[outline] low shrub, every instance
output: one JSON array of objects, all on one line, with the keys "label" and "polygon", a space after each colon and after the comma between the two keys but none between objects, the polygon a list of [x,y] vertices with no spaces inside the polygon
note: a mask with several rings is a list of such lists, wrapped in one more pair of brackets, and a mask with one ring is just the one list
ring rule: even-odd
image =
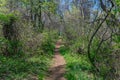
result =
[{"label": "low shrub", "polygon": [[30,57],[25,56],[24,58],[18,58],[14,59],[14,57],[10,58],[11,57],[6,57],[2,55],[0,55],[0,80],[19,80],[28,79],[26,80],[30,79],[34,79],[34,77],[37,79],[42,80],[43,80],[43,79],[47,73],[48,68],[50,64],[49,63],[49,62],[51,58],[50,56],[42,55],[43,56],[37,55]]},{"label": "low shrub", "polygon": [[63,54],[66,61],[66,71],[67,69],[65,76],[67,80],[93,80],[94,76],[93,78],[92,69],[93,71],[91,64],[90,64],[88,59],[86,55],[82,55],[74,53],[73,53],[68,49],[63,48],[65,47],[61,47],[60,50],[61,54]]}]

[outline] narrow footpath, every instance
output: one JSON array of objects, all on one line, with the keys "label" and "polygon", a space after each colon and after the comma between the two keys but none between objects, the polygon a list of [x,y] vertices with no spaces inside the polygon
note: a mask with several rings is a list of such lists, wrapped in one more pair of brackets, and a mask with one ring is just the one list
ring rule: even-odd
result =
[{"label": "narrow footpath", "polygon": [[60,39],[59,39],[56,44],[55,53],[54,57],[53,58],[53,62],[50,69],[49,70],[48,77],[44,80],[67,80],[64,78],[65,70],[65,64],[66,64],[63,56],[61,55],[60,54],[59,49],[62,44],[62,40]]}]

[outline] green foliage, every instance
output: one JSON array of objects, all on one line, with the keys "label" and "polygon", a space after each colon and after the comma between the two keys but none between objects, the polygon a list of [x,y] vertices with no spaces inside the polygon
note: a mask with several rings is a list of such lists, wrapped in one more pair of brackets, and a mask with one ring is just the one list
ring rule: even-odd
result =
[{"label": "green foliage", "polygon": [[0,53],[2,53],[6,48],[6,44],[7,46],[9,42],[7,41],[9,40],[4,39],[6,38],[0,37]]},{"label": "green foliage", "polygon": [[13,55],[22,56],[23,54],[22,47],[22,43],[18,40],[11,40],[13,41],[9,41],[8,45],[7,48],[8,46],[8,51],[9,55]]},{"label": "green foliage", "polygon": [[[39,80],[43,80],[47,74],[48,67],[50,66],[50,63],[54,49],[54,43],[58,37],[56,31],[51,31],[50,33],[47,31],[43,31],[43,33],[38,33],[33,31],[35,30],[31,30],[30,25],[29,27],[26,23],[25,28],[22,28],[22,32],[24,32],[24,34],[21,33],[21,36],[20,41],[9,41],[4,38],[1,37],[0,40],[0,49],[4,48],[6,48],[6,44],[7,45],[8,51],[12,54],[14,54],[14,47],[18,47],[18,52],[20,53],[10,56],[6,57],[2,55],[0,55],[0,80],[4,79],[5,80],[22,80],[26,79],[29,80],[33,80],[35,78]],[[21,56],[21,53],[25,53],[23,54]],[[0,51],[0,53],[2,53],[1,50]],[[22,57],[19,57],[20,56]]]},{"label": "green foliage", "polygon": [[61,47],[60,50],[61,54],[63,54],[66,61],[66,67],[67,73],[65,75],[66,79],[69,80],[93,80],[93,74],[91,73],[92,69],[91,63],[90,65],[88,58],[86,58],[88,57],[84,55],[80,55],[73,53],[72,53],[67,49],[65,47]]},{"label": "green foliage", "polygon": [[0,22],[4,23],[2,24],[4,25],[8,25],[12,23],[10,22],[15,22],[13,21],[17,20],[17,18],[14,14],[10,13],[12,14],[6,14],[0,13]]},{"label": "green foliage", "polygon": [[49,30],[46,30],[43,34],[43,40],[41,46],[41,47],[43,51],[43,53],[48,54],[53,54],[54,52],[55,46],[54,46],[57,39],[58,39],[58,35],[56,31],[52,30],[54,31],[48,32],[47,31]]},{"label": "green foliage", "polygon": [[43,12],[44,11],[50,12],[55,14],[56,12],[56,5],[54,1],[46,1],[42,3]]},{"label": "green foliage", "polygon": [[114,36],[113,38],[116,43],[114,43],[113,48],[116,50],[120,48],[120,36],[118,35]]},{"label": "green foliage", "polygon": [[119,0],[115,0],[116,3],[119,7],[120,5],[120,1]]},{"label": "green foliage", "polygon": [[[0,79],[8,80],[12,80],[14,79],[18,80],[29,79],[34,79],[31,77],[36,77],[37,79],[40,78],[40,80],[43,80],[43,77],[45,77],[47,70],[49,66],[49,62],[51,57],[46,55],[41,55],[43,56],[38,55],[30,57],[24,56],[24,58],[15,58],[17,59],[13,58],[15,57],[11,58],[0,55]],[[41,76],[42,75],[44,76]]]},{"label": "green foliage", "polygon": [[0,14],[0,21],[3,23],[9,23],[10,22],[9,18],[5,15],[4,14]]},{"label": "green foliage", "polygon": [[69,48],[68,48],[64,46],[62,47],[60,47],[60,52],[62,55],[66,55],[64,54],[69,53]]},{"label": "green foliage", "polygon": [[47,53],[52,54],[53,54],[55,46],[54,48],[54,46],[51,42],[47,41],[48,42],[42,43],[42,49],[44,52],[45,53],[49,54]]},{"label": "green foliage", "polygon": [[0,0],[0,7],[5,6],[6,2],[5,0]]},{"label": "green foliage", "polygon": [[[4,54],[9,53],[8,55],[11,56],[9,55],[13,56],[11,55],[16,55],[18,57],[19,55],[19,57],[23,55],[22,47],[22,43],[19,41],[10,41],[6,39],[1,37],[0,40],[0,48],[1,52],[0,53],[3,53],[1,54],[6,53]],[[6,50],[7,48],[7,52]]]},{"label": "green foliage", "polygon": [[85,37],[80,37],[75,40],[74,41],[70,47],[70,50],[75,53],[84,54],[87,52],[87,43],[88,43]]}]

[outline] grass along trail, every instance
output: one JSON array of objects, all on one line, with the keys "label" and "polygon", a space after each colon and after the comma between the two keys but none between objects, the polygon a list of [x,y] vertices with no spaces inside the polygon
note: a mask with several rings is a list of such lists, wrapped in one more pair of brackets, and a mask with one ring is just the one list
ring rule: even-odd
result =
[{"label": "grass along trail", "polygon": [[67,80],[64,78],[65,70],[65,65],[66,63],[63,56],[61,55],[60,54],[59,49],[61,45],[62,41],[63,40],[59,39],[56,44],[55,53],[55,54],[53,58],[53,62],[50,69],[49,68],[48,78],[47,76],[46,80]]}]

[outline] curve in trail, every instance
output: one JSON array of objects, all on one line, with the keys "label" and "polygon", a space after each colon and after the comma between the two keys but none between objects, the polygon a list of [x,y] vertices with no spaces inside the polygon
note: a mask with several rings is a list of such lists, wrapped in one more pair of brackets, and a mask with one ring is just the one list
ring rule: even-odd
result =
[{"label": "curve in trail", "polygon": [[52,63],[50,70],[49,68],[49,73],[47,78],[44,80],[67,80],[64,78],[65,70],[65,64],[66,64],[63,56],[60,55],[59,50],[59,49],[61,45],[62,40],[61,39],[57,41],[55,50],[55,54],[53,58],[53,65]]}]

